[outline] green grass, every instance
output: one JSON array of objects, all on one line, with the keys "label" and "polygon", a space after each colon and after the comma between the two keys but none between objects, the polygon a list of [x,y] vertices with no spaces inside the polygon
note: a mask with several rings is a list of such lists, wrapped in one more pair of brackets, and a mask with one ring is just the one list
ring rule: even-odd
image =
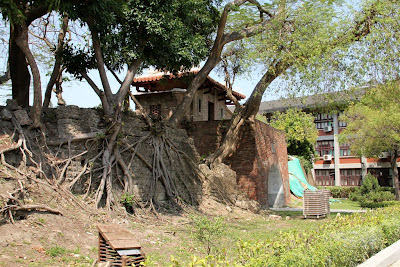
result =
[{"label": "green grass", "polygon": [[334,199],[338,201],[331,203],[330,208],[333,209],[354,210],[360,210],[362,209],[359,203],[359,202],[352,201],[348,199]]},{"label": "green grass", "polygon": [[[360,210],[362,209],[358,202],[352,201],[348,199],[344,199],[335,198],[331,200],[330,208],[333,209],[354,210]],[[289,205],[289,207],[296,208],[303,208],[303,203],[302,199],[295,199],[297,200],[293,200]]]}]

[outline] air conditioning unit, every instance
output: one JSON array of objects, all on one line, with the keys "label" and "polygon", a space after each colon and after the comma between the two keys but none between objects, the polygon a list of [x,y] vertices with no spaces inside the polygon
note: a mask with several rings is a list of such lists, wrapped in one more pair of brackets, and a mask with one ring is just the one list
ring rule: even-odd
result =
[{"label": "air conditioning unit", "polygon": [[385,159],[389,157],[389,152],[383,152],[377,157],[380,159]]},{"label": "air conditioning unit", "polygon": [[332,159],[332,155],[324,155],[323,158],[324,161],[331,161]]},{"label": "air conditioning unit", "polygon": [[323,130],[325,131],[323,132],[331,132],[332,130],[332,126],[330,125],[326,125],[328,126],[324,126]]}]

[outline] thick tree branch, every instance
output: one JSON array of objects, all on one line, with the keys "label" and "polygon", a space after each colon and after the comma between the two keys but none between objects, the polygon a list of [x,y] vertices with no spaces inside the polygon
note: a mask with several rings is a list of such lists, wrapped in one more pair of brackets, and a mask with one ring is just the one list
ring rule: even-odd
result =
[{"label": "thick tree branch", "polygon": [[[93,47],[95,54],[96,62],[100,77],[103,87],[103,89],[108,101],[112,102],[113,100],[113,96],[112,92],[107,76],[105,68],[105,65],[100,43],[98,31],[97,30],[92,19],[88,19],[87,23],[91,32]],[[106,114],[109,115],[111,114]]]},{"label": "thick tree branch", "polygon": [[204,82],[209,74],[219,62],[224,45],[232,41],[242,39],[248,36],[253,35],[262,30],[265,26],[270,24],[270,19],[261,23],[261,26],[247,29],[244,29],[244,32],[239,32],[225,35],[225,29],[229,12],[247,2],[249,2],[261,6],[257,1],[239,0],[228,2],[223,11],[219,23],[215,40],[209,56],[206,62],[199,72],[195,76],[189,85],[185,97],[176,108],[172,116],[170,117],[169,122],[172,126],[177,126],[190,106],[197,90]]},{"label": "thick tree branch", "polygon": [[58,54],[63,50],[64,46],[64,41],[66,34],[68,26],[68,16],[64,16],[63,19],[62,27],[60,30],[58,37],[58,41],[57,48],[55,52],[55,62],[51,76],[46,88],[45,97],[43,105],[44,108],[48,108],[50,102],[52,89],[57,80],[60,76],[60,72],[62,71],[61,63],[62,64],[61,56]]},{"label": "thick tree branch", "polygon": [[33,79],[34,85],[34,99],[32,113],[33,121],[34,121],[32,126],[31,124],[31,128],[37,128],[41,126],[40,120],[42,111],[42,96],[41,83],[40,72],[35,59],[29,47],[28,40],[28,25],[23,22],[21,26],[22,32],[16,38],[16,42],[19,47],[23,52],[30,66],[31,70],[34,80]]},{"label": "thick tree branch", "polygon": [[126,75],[123,82],[122,83],[120,88],[117,93],[117,104],[120,106],[128,93],[134,77],[142,62],[142,60],[140,59],[136,59],[131,63],[129,67]]},{"label": "thick tree branch", "polygon": [[10,70],[10,66],[8,61],[7,64],[7,68],[5,73],[3,74],[5,75],[0,76],[0,84],[2,84],[6,82],[11,79]]}]

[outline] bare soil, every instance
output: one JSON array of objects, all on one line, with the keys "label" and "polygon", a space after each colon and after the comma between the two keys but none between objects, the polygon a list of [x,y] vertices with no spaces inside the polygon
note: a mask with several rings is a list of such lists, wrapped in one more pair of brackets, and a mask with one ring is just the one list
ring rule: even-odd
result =
[{"label": "bare soil", "polygon": [[[42,185],[33,184],[28,188],[29,196],[25,203],[40,203],[61,211],[64,215],[56,215],[45,212],[26,212],[15,218],[14,224],[4,219],[0,225],[0,266],[93,266],[98,256],[98,233],[96,225],[100,223],[111,224],[117,224],[130,230],[134,233],[147,255],[153,255],[159,266],[163,266],[163,260],[169,259],[171,254],[176,254],[179,246],[184,251],[185,246],[189,245],[186,253],[195,253],[196,249],[190,237],[189,215],[195,213],[213,216],[221,216],[228,220],[250,220],[260,218],[260,215],[235,207],[229,207],[210,198],[204,198],[199,208],[189,208],[183,212],[153,215],[149,214],[129,215],[121,210],[121,212],[109,212],[93,209],[88,203],[87,207],[92,212],[87,212],[70,200],[62,197],[53,190]],[[6,194],[16,187],[16,180],[0,178],[0,194]]]}]

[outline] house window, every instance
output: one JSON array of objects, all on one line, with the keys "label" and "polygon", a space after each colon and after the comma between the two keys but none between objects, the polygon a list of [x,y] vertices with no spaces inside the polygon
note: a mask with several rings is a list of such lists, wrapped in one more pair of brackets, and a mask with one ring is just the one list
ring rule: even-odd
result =
[{"label": "house window", "polygon": [[344,186],[357,186],[361,185],[361,181],[362,177],[361,173],[361,169],[341,169],[340,171],[341,181],[341,185]]},{"label": "house window", "polygon": [[332,114],[323,113],[319,113],[315,115],[315,118],[314,122],[316,125],[317,129],[322,129],[326,126],[332,125],[333,123],[333,119]]},{"label": "house window", "polygon": [[[338,124],[339,128],[346,128],[347,127],[347,123],[343,121],[340,121],[339,119]],[[343,115],[343,112],[340,112],[339,117]]]},{"label": "house window", "polygon": [[316,185],[319,186],[334,186],[335,184],[335,177],[334,170],[325,169],[323,170],[317,170],[319,169],[315,170]]},{"label": "house window", "polygon": [[224,117],[224,112],[222,108],[220,110],[220,116],[222,120]]},{"label": "house window", "polygon": [[340,148],[340,156],[351,156],[350,150],[350,146],[348,145],[341,145]]},{"label": "house window", "polygon": [[200,98],[198,101],[198,112],[201,113],[202,111],[202,101]]},{"label": "house window", "polygon": [[338,125],[340,128],[344,128],[347,127],[347,123],[342,121],[338,121]]},{"label": "house window", "polygon": [[161,105],[159,104],[157,105],[150,105],[150,116],[155,117],[160,117],[161,115]]},{"label": "house window", "polygon": [[315,149],[319,156],[322,157],[325,155],[334,155],[334,141],[332,140],[328,141],[317,141],[317,144]]}]

